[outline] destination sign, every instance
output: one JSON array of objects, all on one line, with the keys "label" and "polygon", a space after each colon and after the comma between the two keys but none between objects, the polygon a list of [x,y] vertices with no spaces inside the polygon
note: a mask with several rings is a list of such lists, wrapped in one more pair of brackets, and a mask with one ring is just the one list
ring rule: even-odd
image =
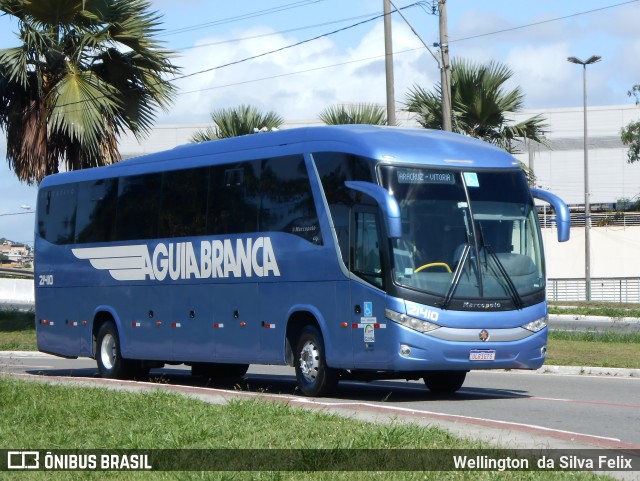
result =
[{"label": "destination sign", "polygon": [[455,184],[455,175],[453,172],[418,169],[398,168],[396,170],[398,183],[403,184]]}]

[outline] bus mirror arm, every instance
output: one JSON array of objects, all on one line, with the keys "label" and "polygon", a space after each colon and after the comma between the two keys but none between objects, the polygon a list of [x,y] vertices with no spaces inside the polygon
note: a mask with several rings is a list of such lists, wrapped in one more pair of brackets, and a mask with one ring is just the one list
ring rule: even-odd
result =
[{"label": "bus mirror arm", "polygon": [[547,191],[535,188],[531,188],[531,192],[534,198],[539,199],[548,203],[554,208],[556,216],[556,222],[558,230],[557,234],[559,242],[564,242],[569,240],[570,234],[570,222],[571,222],[569,210],[565,202],[559,197]]},{"label": "bus mirror arm", "polygon": [[394,196],[382,187],[376,184],[360,181],[345,181],[346,188],[367,194],[376,201],[383,214],[385,223],[387,228],[387,234],[389,238],[400,238],[402,234],[400,211],[398,203]]}]

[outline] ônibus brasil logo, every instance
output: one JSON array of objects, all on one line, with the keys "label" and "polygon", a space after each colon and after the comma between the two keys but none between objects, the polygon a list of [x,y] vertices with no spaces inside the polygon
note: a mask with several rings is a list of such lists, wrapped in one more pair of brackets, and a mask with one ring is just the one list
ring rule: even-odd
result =
[{"label": "\u00f4nibus brasil logo", "polygon": [[237,239],[234,244],[230,239],[207,241],[201,241],[198,256],[192,242],[162,243],[157,244],[151,253],[148,246],[144,244],[137,245],[81,248],[71,249],[77,259],[88,259],[93,267],[100,270],[108,270],[111,276],[117,281],[148,280],[162,281],[168,278],[173,280],[188,279],[243,277],[256,277],[281,276],[270,237],[259,237],[255,239]]}]

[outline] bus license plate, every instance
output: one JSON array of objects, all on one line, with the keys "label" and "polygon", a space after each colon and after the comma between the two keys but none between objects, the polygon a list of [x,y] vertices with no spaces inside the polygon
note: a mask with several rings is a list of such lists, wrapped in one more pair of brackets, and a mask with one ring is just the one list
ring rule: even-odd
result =
[{"label": "bus license plate", "polygon": [[470,350],[469,361],[494,361],[496,352],[495,350]]}]

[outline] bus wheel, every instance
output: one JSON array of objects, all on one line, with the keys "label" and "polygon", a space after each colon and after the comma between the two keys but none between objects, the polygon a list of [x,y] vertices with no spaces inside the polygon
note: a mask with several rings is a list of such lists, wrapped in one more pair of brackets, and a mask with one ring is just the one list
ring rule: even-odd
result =
[{"label": "bus wheel", "polygon": [[429,390],[436,394],[452,394],[459,390],[462,386],[466,377],[466,371],[432,371],[424,373],[424,382]]},{"label": "bus wheel", "polygon": [[337,371],[328,367],[326,362],[323,339],[317,328],[309,325],[302,330],[298,338],[296,351],[297,357],[295,365],[296,377],[298,386],[304,395],[309,396],[323,396],[329,394],[335,387],[339,379],[339,375]]},{"label": "bus wheel", "polygon": [[96,359],[99,373],[102,378],[121,379],[128,377],[129,373],[127,362],[122,358],[120,350],[119,338],[116,326],[113,322],[106,322],[100,328],[97,335],[97,340]]}]

